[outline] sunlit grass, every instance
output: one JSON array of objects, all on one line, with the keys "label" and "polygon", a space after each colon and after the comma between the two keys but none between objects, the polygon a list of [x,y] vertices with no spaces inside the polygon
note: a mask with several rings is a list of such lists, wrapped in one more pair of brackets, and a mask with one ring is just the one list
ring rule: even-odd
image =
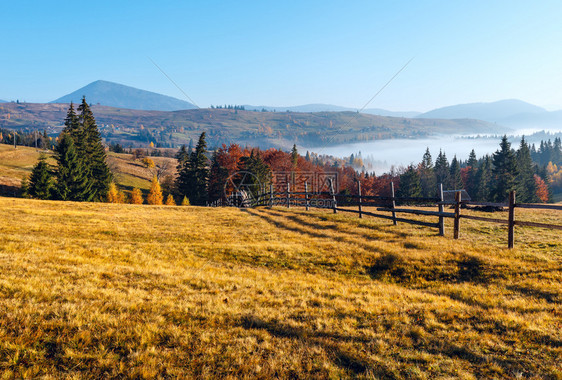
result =
[{"label": "sunlit grass", "polygon": [[[438,237],[435,230],[350,215],[294,209],[250,209],[147,206],[53,202],[0,198],[0,371],[7,377],[69,376],[82,377],[245,377],[250,378],[295,377],[306,378],[371,377],[408,378],[561,377],[561,247],[558,232],[518,230],[515,250],[506,250],[504,227],[463,221],[460,240]],[[550,212],[539,218],[559,218]],[[531,219],[539,217],[522,210]]]}]

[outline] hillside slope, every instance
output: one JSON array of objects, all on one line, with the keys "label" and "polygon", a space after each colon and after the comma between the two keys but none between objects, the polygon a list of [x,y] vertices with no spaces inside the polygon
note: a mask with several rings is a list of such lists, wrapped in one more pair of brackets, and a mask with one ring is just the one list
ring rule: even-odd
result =
[{"label": "hillside slope", "polygon": [[[182,144],[188,144],[190,139],[196,140],[199,134],[205,130],[210,146],[233,142],[263,147],[277,147],[290,148],[295,143],[301,146],[319,146],[381,139],[426,137],[437,134],[482,133],[501,133],[507,131],[503,127],[483,121],[466,119],[458,120],[416,119],[381,116],[352,112],[324,112],[308,113],[286,112],[259,112],[222,109],[199,109],[168,112],[125,109],[94,105],[92,109],[104,137],[109,142],[119,142],[125,145],[146,146],[151,142],[164,147],[176,147]],[[27,104],[5,103],[0,106],[0,127],[22,129],[46,129],[53,135],[59,132],[66,113],[67,104]]]},{"label": "hillside slope", "polygon": [[68,103],[72,102],[79,103],[84,95],[90,104],[97,104],[119,108],[123,108],[141,110],[148,110],[171,111],[196,108],[193,104],[176,98],[120,84],[101,80],[97,80],[69,94],[52,101],[51,103]]},{"label": "hillside slope", "polygon": [[[7,195],[12,196],[20,194],[21,181],[25,177],[29,177],[32,169],[41,153],[45,154],[49,157],[48,162],[54,166],[55,162],[51,152],[42,152],[30,147],[24,147],[20,146],[15,149],[10,145],[0,144],[0,195]],[[134,186],[145,191],[149,189],[151,180],[155,173],[154,169],[146,169],[139,160],[134,161],[132,155],[128,154],[124,154],[108,153],[108,164],[114,174],[116,183],[126,190],[131,190]],[[173,178],[175,175],[177,162],[175,159],[166,157],[151,157],[156,165],[167,168],[162,175],[161,180],[169,176]]]},{"label": "hillside slope", "polygon": [[[432,230],[346,215],[281,209],[252,209],[141,206],[42,201],[0,198],[0,366],[5,377],[51,377],[310,378],[505,378],[524,377],[555,378],[561,375],[562,336],[559,319],[562,314],[562,244],[557,233],[518,232],[517,250],[509,251],[499,248],[498,239],[505,239],[503,228],[466,221],[461,240],[437,237]],[[541,213],[543,221],[553,217]]]}]

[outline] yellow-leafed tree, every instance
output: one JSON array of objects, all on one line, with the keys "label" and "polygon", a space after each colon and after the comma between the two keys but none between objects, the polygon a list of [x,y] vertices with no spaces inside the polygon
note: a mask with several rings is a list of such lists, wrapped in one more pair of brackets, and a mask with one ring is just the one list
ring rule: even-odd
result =
[{"label": "yellow-leafed tree", "polygon": [[110,183],[107,195],[107,202],[110,203],[125,203],[125,194],[119,189],[118,188],[114,182]]},{"label": "yellow-leafed tree", "polygon": [[181,206],[190,206],[190,204],[189,200],[185,195],[181,203]]},{"label": "yellow-leafed tree", "polygon": [[163,200],[163,196],[160,184],[156,176],[154,176],[152,182],[151,186],[150,191],[147,197],[147,203],[150,205],[162,205]]},{"label": "yellow-leafed tree", "polygon": [[141,190],[137,188],[134,188],[131,193],[130,202],[132,204],[141,204],[144,202]]},{"label": "yellow-leafed tree", "polygon": [[170,194],[168,194],[165,204],[169,206],[176,206],[176,203],[172,195]]},{"label": "yellow-leafed tree", "polygon": [[110,203],[120,203],[118,202],[119,198],[119,192],[114,182],[110,183],[107,195],[107,202]]}]

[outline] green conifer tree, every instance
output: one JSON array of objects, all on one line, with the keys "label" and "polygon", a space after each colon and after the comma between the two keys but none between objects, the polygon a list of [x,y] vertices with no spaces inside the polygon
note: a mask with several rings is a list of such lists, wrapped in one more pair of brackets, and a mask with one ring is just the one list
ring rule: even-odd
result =
[{"label": "green conifer tree", "polygon": [[88,179],[84,169],[83,162],[75,148],[74,142],[71,136],[66,133],[61,133],[60,140],[56,148],[56,158],[57,162],[56,177],[56,191],[58,199],[64,200],[81,201],[91,201],[93,195],[91,191],[92,184]]},{"label": "green conifer tree", "polygon": [[27,191],[30,196],[39,199],[50,199],[52,195],[53,185],[54,187],[53,176],[51,170],[49,166],[46,161],[46,156],[42,155],[39,158],[39,160],[33,168],[30,178]]},{"label": "green conifer tree", "polygon": [[195,150],[191,152],[189,160],[185,161],[183,166],[180,171],[177,182],[177,186],[180,193],[188,198],[193,205],[204,205],[208,199],[208,186],[209,172],[207,158],[205,155],[206,151],[205,131],[200,136],[200,137]]},{"label": "green conifer tree", "polygon": [[480,166],[478,170],[476,179],[475,190],[476,194],[474,199],[481,201],[490,201],[492,200],[491,196],[493,183],[492,170],[492,161],[489,155],[486,155]]},{"label": "green conifer tree", "polygon": [[434,171],[436,176],[436,180],[438,184],[443,184],[444,189],[450,189],[450,172],[449,163],[446,157],[445,153],[440,150],[440,152],[436,160]]},{"label": "green conifer tree", "polygon": [[494,187],[491,195],[494,200],[498,202],[503,202],[507,200],[511,190],[515,190],[516,186],[516,178],[518,174],[516,157],[514,152],[511,148],[511,144],[507,141],[507,136],[504,136],[500,144],[500,149],[495,152],[492,159],[493,163],[493,167]]},{"label": "green conifer tree", "polygon": [[472,149],[470,153],[469,158],[467,164],[468,169],[467,176],[467,183],[465,184],[465,188],[472,199],[476,199],[477,187],[478,163],[474,149]]},{"label": "green conifer tree", "polygon": [[397,197],[421,197],[422,191],[419,174],[412,164],[410,165],[404,173],[400,175],[400,184],[399,188],[397,192]]},{"label": "green conifer tree", "polygon": [[437,183],[431,155],[428,147],[423,156],[422,162],[420,163],[419,168],[420,182],[422,190],[422,197],[434,197],[437,192]]},{"label": "green conifer tree", "polygon": [[106,162],[106,152],[101,140],[101,136],[92,112],[84,97],[78,109],[80,113],[78,119],[82,132],[82,143],[78,146],[83,150],[86,175],[91,185],[92,196],[90,198],[95,201],[103,201],[108,191],[113,176]]},{"label": "green conifer tree", "polygon": [[450,189],[453,190],[460,190],[464,188],[464,186],[461,175],[461,170],[459,161],[457,159],[456,154],[451,162],[450,171]]},{"label": "green conifer tree", "polygon": [[532,161],[530,149],[523,136],[516,156],[518,173],[515,179],[516,183],[517,200],[521,202],[528,203],[539,202],[540,200],[537,195],[537,189],[536,182],[534,177],[535,173],[535,166]]}]

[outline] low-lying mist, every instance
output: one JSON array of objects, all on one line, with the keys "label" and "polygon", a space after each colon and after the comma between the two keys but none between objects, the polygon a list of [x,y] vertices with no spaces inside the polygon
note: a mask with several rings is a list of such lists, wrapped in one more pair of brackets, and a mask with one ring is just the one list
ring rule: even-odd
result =
[{"label": "low-lying mist", "polygon": [[[495,135],[483,136],[449,135],[444,135],[431,138],[417,139],[398,139],[380,140],[326,147],[303,148],[319,154],[331,155],[337,157],[347,157],[354,153],[355,157],[359,154],[365,163],[370,165],[369,172],[374,171],[378,174],[389,171],[394,167],[406,166],[419,163],[428,147],[434,162],[441,149],[450,161],[456,155],[459,160],[467,160],[471,150],[474,149],[477,157],[492,153],[498,150],[500,142],[502,136]],[[530,129],[519,130],[508,136],[513,148],[517,148],[523,134],[529,143],[534,143],[538,146],[541,140],[547,140],[562,136],[562,129],[538,132]]]}]

